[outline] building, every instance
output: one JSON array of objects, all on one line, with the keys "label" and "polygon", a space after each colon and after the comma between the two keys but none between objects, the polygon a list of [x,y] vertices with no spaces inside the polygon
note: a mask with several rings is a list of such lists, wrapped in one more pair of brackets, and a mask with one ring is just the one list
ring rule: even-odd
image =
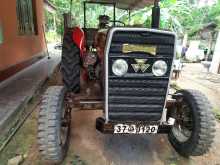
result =
[{"label": "building", "polygon": [[211,6],[215,4],[216,4],[217,0],[189,0],[190,3],[194,4],[199,7]]},{"label": "building", "polygon": [[[220,74],[220,46],[219,48],[220,42],[220,31],[217,24],[214,22],[212,22],[205,25],[198,31],[197,35],[198,35],[200,39],[199,43],[201,40],[203,44],[206,43],[206,47],[208,51],[207,50],[207,55],[205,58],[206,61],[207,59],[210,63],[210,66],[209,71],[212,73],[216,74]],[[192,53],[195,54],[195,52]],[[203,52],[204,54],[204,51]]]},{"label": "building", "polygon": [[219,48],[220,42],[220,30],[219,30],[217,39],[214,52],[210,68],[210,72],[217,74],[220,74],[220,46]]},{"label": "building", "polygon": [[216,4],[217,0],[198,0],[198,6],[201,7],[207,6],[211,6],[215,4]]},{"label": "building", "polygon": [[[1,0],[0,11],[0,83],[7,79],[21,70],[37,61],[43,57],[46,53],[45,49],[46,49],[45,43],[44,32],[44,8],[45,4],[49,9],[50,3],[46,0],[13,0],[7,1]],[[51,7],[54,8],[54,6]]]}]

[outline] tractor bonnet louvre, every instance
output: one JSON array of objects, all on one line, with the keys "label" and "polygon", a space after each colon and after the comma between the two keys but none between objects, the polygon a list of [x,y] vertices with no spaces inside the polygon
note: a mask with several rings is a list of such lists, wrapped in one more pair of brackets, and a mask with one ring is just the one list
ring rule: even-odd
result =
[{"label": "tractor bonnet louvre", "polygon": [[[173,33],[158,31],[154,31],[145,29],[139,29],[127,28],[126,30],[122,29],[116,30],[112,33],[112,37],[110,36],[109,40],[110,45],[108,54],[106,54],[108,57],[108,78],[108,85],[106,88],[108,94],[107,99],[108,104],[107,107],[108,111],[107,113],[109,121],[160,121],[164,107],[167,94],[167,90],[169,85],[169,81],[171,73],[171,69],[174,56],[174,52],[175,36]],[[123,45],[124,43],[139,45],[153,45],[157,48],[155,56],[149,53],[138,51],[137,52],[125,53],[123,51]],[[119,58],[125,60],[128,64],[128,70],[126,74],[121,77],[115,75],[112,71],[112,66],[113,62]],[[152,71],[152,67],[155,61],[162,60],[166,62],[168,67],[167,72],[164,76],[157,77],[153,75]],[[139,65],[140,68],[137,70],[133,66]],[[140,67],[144,66],[147,65],[144,69]]]}]

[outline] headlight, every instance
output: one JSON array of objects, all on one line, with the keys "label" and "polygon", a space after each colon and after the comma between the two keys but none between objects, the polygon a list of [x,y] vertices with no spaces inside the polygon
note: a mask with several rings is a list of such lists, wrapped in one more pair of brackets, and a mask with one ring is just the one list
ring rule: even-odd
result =
[{"label": "headlight", "polygon": [[167,66],[166,62],[162,60],[159,60],[157,61],[153,64],[152,71],[155,76],[162,76],[166,74],[168,66],[167,68]]},{"label": "headlight", "polygon": [[118,76],[122,76],[127,73],[128,69],[128,65],[126,61],[122,59],[117,59],[119,60],[114,61],[112,66],[112,70],[114,74]]}]

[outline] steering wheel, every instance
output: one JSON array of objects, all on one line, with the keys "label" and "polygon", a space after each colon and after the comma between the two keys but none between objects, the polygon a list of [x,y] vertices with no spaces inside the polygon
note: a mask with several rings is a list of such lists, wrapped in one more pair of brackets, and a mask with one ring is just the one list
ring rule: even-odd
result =
[{"label": "steering wheel", "polygon": [[113,27],[115,23],[115,26],[117,22],[118,23],[123,24],[121,25],[125,27],[127,25],[123,22],[118,20],[113,21],[115,20],[111,20],[109,21],[113,23]]}]

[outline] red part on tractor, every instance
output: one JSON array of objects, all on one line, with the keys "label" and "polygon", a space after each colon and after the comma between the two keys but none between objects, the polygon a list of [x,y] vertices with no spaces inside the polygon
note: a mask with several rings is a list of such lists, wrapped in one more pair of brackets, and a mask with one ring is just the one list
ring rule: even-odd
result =
[{"label": "red part on tractor", "polygon": [[85,35],[83,30],[79,27],[74,27],[73,30],[72,36],[73,42],[77,45],[80,50],[80,54],[82,58],[83,55],[85,50]]}]

